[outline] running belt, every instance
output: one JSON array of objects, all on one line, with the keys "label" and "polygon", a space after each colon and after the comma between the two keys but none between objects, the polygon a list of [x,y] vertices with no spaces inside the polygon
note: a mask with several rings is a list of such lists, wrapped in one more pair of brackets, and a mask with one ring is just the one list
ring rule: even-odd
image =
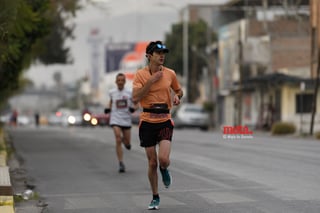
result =
[{"label": "running belt", "polygon": [[155,108],[143,108],[143,112],[147,112],[151,113],[160,114],[164,113],[167,114],[170,112],[169,109]]}]

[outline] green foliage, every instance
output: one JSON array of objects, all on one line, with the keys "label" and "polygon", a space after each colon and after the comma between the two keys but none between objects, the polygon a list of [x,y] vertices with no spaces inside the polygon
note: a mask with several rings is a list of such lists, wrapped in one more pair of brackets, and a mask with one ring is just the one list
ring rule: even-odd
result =
[{"label": "green foliage", "polygon": [[166,57],[166,65],[171,68],[175,70],[177,74],[183,75],[183,37],[182,35],[183,31],[183,27],[182,23],[178,23],[180,24],[176,24],[172,25],[170,34],[166,35],[165,43],[168,48],[169,48],[170,52],[168,57]]},{"label": "green foliage", "polygon": [[49,0],[1,0],[0,3],[0,77],[0,108],[3,106],[8,98],[21,90],[26,82],[22,77],[23,70],[27,69],[33,61],[38,60],[45,64],[58,63],[65,63],[70,62],[69,49],[64,47],[64,41],[68,38],[72,38],[73,26],[67,26],[66,22],[72,17],[79,8],[79,0],[57,0],[53,1]]},{"label": "green foliage", "polygon": [[[188,57],[189,79],[192,79],[188,90],[192,94],[188,94],[188,100],[193,101],[199,94],[197,81],[201,78],[201,71],[203,67],[208,67],[207,61],[203,58],[208,56],[206,52],[206,48],[217,40],[216,35],[212,30],[206,23],[205,21],[201,20],[195,23],[188,23]],[[175,70],[177,74],[183,75],[183,23],[181,23],[172,25],[171,32],[168,34],[166,34],[165,42],[170,51],[169,55],[166,59],[166,65],[171,68]],[[192,49],[196,49],[196,51],[192,51]]]},{"label": "green foliage", "polygon": [[40,198],[40,196],[38,192],[33,192],[32,197],[31,197],[27,200],[24,199],[22,194],[17,194],[13,196],[14,200],[15,203],[26,202],[28,202],[30,200],[39,200]]},{"label": "green foliage", "polygon": [[14,203],[19,203],[24,201],[23,197],[20,195],[16,195],[16,193],[13,197],[14,199]]},{"label": "green foliage", "polygon": [[215,106],[214,102],[210,101],[207,101],[203,103],[203,107],[205,111],[209,112],[213,112],[215,107]]},{"label": "green foliage", "polygon": [[0,78],[1,82],[0,87],[0,103],[4,103],[6,99],[17,92],[21,87],[20,83],[22,70],[30,64],[30,50],[35,38],[41,36],[41,31],[44,29],[38,29],[39,18],[39,14],[31,9],[26,1],[12,0],[1,1],[1,8],[5,8],[6,13],[2,13],[0,19],[3,33],[0,36]]},{"label": "green foliage", "polygon": [[295,133],[296,129],[296,127],[293,123],[285,122],[277,122],[272,125],[271,131],[273,135],[280,135],[291,134]]},{"label": "green foliage", "polygon": [[[183,75],[183,23],[179,23],[172,25],[170,33],[166,34],[165,42],[166,46],[170,49],[170,55],[166,59],[166,65],[172,68],[179,74]],[[206,46],[211,44],[216,41],[216,34],[207,25],[202,19],[196,23],[189,23],[188,26],[188,43],[189,61],[188,59],[189,66],[188,64],[190,70],[192,63],[192,54],[195,54],[190,50],[193,45],[197,50],[204,53]],[[207,65],[198,55],[197,56],[201,62],[198,65],[197,69],[200,70]],[[202,72],[197,72],[200,74]]]}]

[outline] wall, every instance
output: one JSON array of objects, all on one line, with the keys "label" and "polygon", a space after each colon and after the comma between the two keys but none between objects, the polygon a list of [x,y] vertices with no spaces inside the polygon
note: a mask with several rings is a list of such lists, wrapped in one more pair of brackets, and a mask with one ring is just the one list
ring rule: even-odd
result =
[{"label": "wall", "polygon": [[[310,129],[311,117],[311,113],[303,113],[302,118],[300,113],[296,113],[296,111],[295,98],[296,94],[300,93],[300,89],[298,85],[294,87],[286,85],[285,87],[284,85],[281,91],[282,93],[282,105],[281,112],[282,116],[281,120],[295,123],[296,126],[298,131],[300,131],[301,123],[301,118],[302,120],[302,129],[304,133],[309,133]],[[320,95],[318,92],[316,114],[314,122],[314,132],[319,131],[320,131]],[[313,90],[306,90],[305,93],[313,93]]]},{"label": "wall", "polygon": [[[309,37],[287,37],[279,38],[272,38],[272,44],[271,48],[272,52],[272,70],[277,70],[282,68],[286,68],[291,69],[289,68],[305,67],[310,65],[310,41]],[[310,72],[305,74],[310,77]]]}]

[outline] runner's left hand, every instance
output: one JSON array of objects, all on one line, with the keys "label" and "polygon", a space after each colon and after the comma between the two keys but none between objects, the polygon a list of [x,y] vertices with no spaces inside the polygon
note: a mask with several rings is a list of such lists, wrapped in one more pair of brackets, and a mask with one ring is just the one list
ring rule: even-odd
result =
[{"label": "runner's left hand", "polygon": [[174,95],[173,104],[174,105],[179,105],[180,103],[180,99],[178,95]]}]

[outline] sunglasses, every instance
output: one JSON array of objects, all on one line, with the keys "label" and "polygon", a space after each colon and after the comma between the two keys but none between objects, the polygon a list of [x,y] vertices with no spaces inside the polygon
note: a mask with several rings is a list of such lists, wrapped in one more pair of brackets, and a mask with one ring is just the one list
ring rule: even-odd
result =
[{"label": "sunglasses", "polygon": [[162,44],[156,44],[156,48],[157,47],[160,49],[166,49],[166,46]]},{"label": "sunglasses", "polygon": [[158,51],[167,50],[166,46],[163,44],[155,44],[149,51],[149,53],[151,53],[155,51]]}]

